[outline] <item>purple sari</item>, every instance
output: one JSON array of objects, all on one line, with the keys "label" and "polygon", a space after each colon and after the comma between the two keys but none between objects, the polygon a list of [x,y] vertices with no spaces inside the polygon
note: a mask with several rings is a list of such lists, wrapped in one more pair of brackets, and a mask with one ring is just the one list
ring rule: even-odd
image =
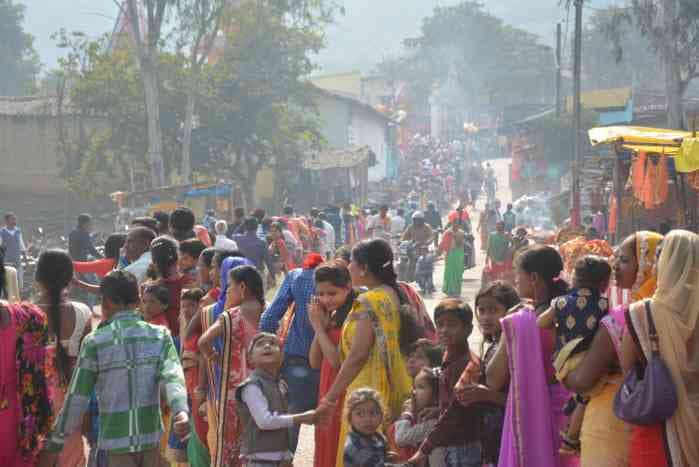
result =
[{"label": "purple sari", "polygon": [[536,322],[537,316],[531,308],[526,307],[502,319],[503,336],[507,347],[510,381],[498,467],[574,467],[580,463],[577,457],[561,457],[558,452],[560,444],[559,432],[565,428],[567,419],[562,410],[564,405],[570,395],[561,384],[549,384],[545,364],[550,365],[550,355],[545,355],[540,331]]}]

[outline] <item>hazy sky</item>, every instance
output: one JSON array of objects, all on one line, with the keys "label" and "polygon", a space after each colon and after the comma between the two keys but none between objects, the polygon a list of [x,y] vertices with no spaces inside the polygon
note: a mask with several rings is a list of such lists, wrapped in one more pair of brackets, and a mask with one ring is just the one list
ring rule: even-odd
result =
[{"label": "hazy sky", "polygon": [[[459,0],[344,0],[346,16],[338,18],[338,24],[328,30],[328,47],[318,59],[327,71],[358,69],[366,70],[383,57],[400,54],[402,39],[418,35],[422,18],[430,14],[435,5],[445,6],[459,3]],[[46,67],[53,67],[61,53],[49,36],[61,28],[82,31],[96,37],[111,30],[117,15],[117,8],[112,0],[18,0],[26,5],[25,29],[35,36],[35,44]],[[552,44],[556,21],[565,20],[565,9],[559,5],[559,0],[527,0],[527,7],[522,7],[522,0],[482,0],[490,12],[510,23],[541,35],[545,42]],[[606,6],[614,0],[590,0],[585,4],[594,7]]]}]

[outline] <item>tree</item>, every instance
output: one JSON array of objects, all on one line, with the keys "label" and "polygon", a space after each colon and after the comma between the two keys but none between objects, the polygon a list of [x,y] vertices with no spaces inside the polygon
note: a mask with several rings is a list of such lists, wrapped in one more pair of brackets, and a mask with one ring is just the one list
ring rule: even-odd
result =
[{"label": "tree", "polygon": [[215,66],[207,68],[198,102],[199,128],[196,132],[193,154],[196,168],[218,174],[238,181],[243,188],[246,204],[252,205],[257,174],[263,167],[298,160],[311,149],[320,145],[320,139],[314,108],[314,88],[303,80],[315,68],[309,55],[318,52],[323,44],[323,27],[329,19],[329,5],[319,1],[302,2],[262,1],[249,3],[231,11],[231,17],[235,18],[235,27],[230,27],[222,57]]},{"label": "tree", "polygon": [[2,69],[2,79],[0,79],[0,95],[19,95],[35,91],[35,79],[39,69],[39,59],[33,45],[34,38],[23,31],[23,24],[25,7],[20,4],[15,4],[13,0],[0,0],[0,69]]},{"label": "tree", "polygon": [[[98,197],[129,186],[133,189],[144,188],[150,184],[151,170],[148,155],[149,140],[144,86],[138,61],[131,49],[125,48],[110,49],[108,36],[94,41],[82,34],[63,31],[57,35],[60,47],[66,49],[66,55],[59,60],[59,68],[53,74],[59,101],[58,127],[60,148],[66,161],[62,172],[73,192],[85,197]],[[159,107],[165,153],[163,170],[168,174],[177,170],[180,151],[179,134],[183,119],[184,101],[184,64],[182,58],[172,54],[161,53],[158,57],[158,67],[160,103]],[[77,125],[78,131],[71,131]]]},{"label": "tree", "polygon": [[[689,85],[694,78],[699,77],[699,10],[699,4],[694,0],[631,0],[628,8],[615,10],[616,23],[620,25],[625,22],[638,28],[648,40],[652,49],[659,57],[663,64],[665,90],[668,106],[668,126],[679,129],[686,127],[682,104],[682,100]],[[616,47],[620,47],[619,40],[620,35],[611,34]]]},{"label": "tree", "polygon": [[202,67],[211,53],[224,21],[224,15],[228,1],[224,0],[183,0],[178,6],[180,37],[180,49],[189,48],[188,58],[187,100],[183,130],[182,157],[180,173],[184,183],[189,183],[191,179],[191,160],[192,138],[196,100],[196,89],[199,83]]},{"label": "tree", "polygon": [[465,1],[453,6],[434,8],[433,15],[423,20],[420,37],[405,40],[408,51],[407,57],[384,64],[381,68],[394,70],[403,68],[403,76],[424,91],[431,92],[434,86],[445,83],[454,74],[461,88],[462,105],[470,108],[505,105],[519,102],[538,103],[551,101],[553,94],[554,63],[551,49],[539,43],[536,36],[520,29],[504,24],[502,20],[485,11],[482,4],[476,1]]},{"label": "tree", "polygon": [[160,117],[160,103],[158,69],[158,60],[162,29],[167,14],[171,7],[175,5],[177,0],[126,0],[122,3],[118,0],[114,0],[121,12],[126,17],[130,27],[138,59],[145,96],[148,136],[148,150],[152,187],[160,187],[166,185],[165,171],[163,159],[163,141]]}]

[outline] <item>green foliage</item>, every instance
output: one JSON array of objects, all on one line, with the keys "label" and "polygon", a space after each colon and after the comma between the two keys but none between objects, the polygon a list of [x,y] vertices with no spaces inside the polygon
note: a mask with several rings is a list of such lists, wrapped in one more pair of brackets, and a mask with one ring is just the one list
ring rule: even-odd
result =
[{"label": "green foliage", "polygon": [[33,45],[34,37],[24,32],[22,25],[24,18],[24,6],[16,3],[12,0],[0,0],[0,67],[2,74],[0,81],[0,95],[21,95],[35,92],[36,88],[35,80],[40,68],[39,59]]},{"label": "green foliage", "polygon": [[200,128],[194,133],[193,166],[196,170],[213,172],[220,176],[230,177],[251,186],[257,173],[262,167],[272,165],[283,166],[298,160],[307,148],[319,145],[318,127],[313,108],[313,88],[302,79],[315,69],[309,55],[318,52],[323,45],[322,16],[317,17],[315,25],[306,15],[302,21],[293,20],[280,9],[279,2],[256,2],[232,12],[236,24],[229,29],[224,53],[219,63],[206,69],[205,88],[199,98]]}]

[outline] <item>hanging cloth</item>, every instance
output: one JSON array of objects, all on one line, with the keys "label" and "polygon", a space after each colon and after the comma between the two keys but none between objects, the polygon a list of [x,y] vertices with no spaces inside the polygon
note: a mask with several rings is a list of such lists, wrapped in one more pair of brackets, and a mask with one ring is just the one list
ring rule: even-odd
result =
[{"label": "hanging cloth", "polygon": [[699,138],[685,138],[682,143],[681,149],[675,158],[675,164],[678,172],[689,173],[699,170]]},{"label": "hanging cloth", "polygon": [[647,161],[641,199],[645,208],[650,210],[655,209],[661,205],[666,201],[668,194],[668,190],[669,178],[666,158],[659,155],[649,157]]},{"label": "hanging cloth", "polygon": [[631,183],[634,196],[639,200],[643,200],[643,192],[646,176],[646,171],[647,153],[643,152],[639,152],[637,157],[632,166]]},{"label": "hanging cloth", "polygon": [[608,232],[613,235],[617,233],[617,213],[618,209],[617,202],[617,197],[613,191],[611,195],[608,227]]}]

